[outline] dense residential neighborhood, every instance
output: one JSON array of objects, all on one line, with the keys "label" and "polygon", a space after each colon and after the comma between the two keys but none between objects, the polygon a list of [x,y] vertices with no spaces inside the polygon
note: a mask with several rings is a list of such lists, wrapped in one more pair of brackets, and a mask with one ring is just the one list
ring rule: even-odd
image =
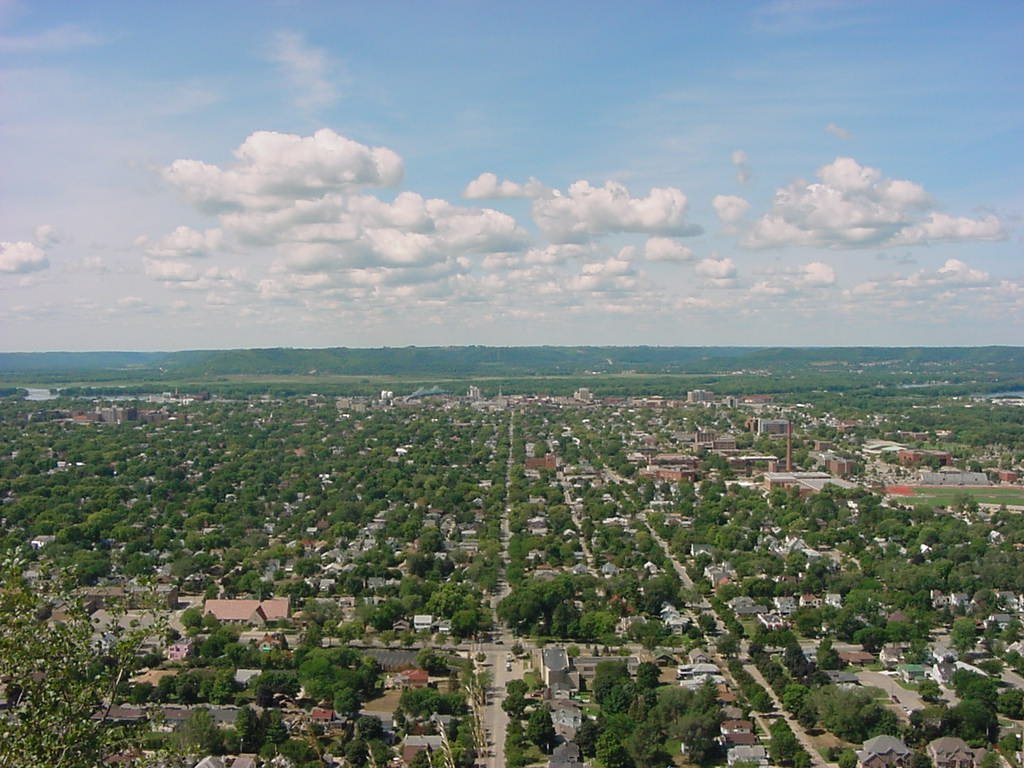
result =
[{"label": "dense residential neighborhood", "polygon": [[[687,765],[902,768],[1019,768],[1024,700],[1024,487],[1019,483],[1024,447],[1019,404],[991,399],[937,401],[928,411],[800,401],[782,394],[601,395],[580,387],[571,395],[483,395],[475,385],[464,396],[426,387],[408,396],[246,396],[157,394],[116,401],[78,397],[27,401],[12,397],[0,404],[0,537],[13,558],[5,561],[5,594],[28,594],[33,618],[23,638],[82,628],[93,663],[114,674],[113,685],[90,703],[93,727],[126,737],[110,743],[110,763],[214,766],[584,766],[618,768]],[[5,724],[25,709],[35,678],[1,677]],[[984,434],[992,419],[1019,426],[1003,443]]]}]

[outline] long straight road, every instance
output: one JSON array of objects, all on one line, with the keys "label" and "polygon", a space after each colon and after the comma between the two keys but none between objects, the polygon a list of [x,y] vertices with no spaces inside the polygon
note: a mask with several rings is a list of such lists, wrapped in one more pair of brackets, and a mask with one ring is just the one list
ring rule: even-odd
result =
[{"label": "long straight road", "polygon": [[[485,664],[492,676],[492,682],[482,720],[490,747],[486,750],[483,764],[489,768],[505,768],[504,748],[509,718],[501,705],[505,697],[507,681],[516,678],[516,665],[506,670],[506,658],[514,638],[506,630],[498,630],[495,639],[500,641],[500,645],[491,644],[480,648],[485,657]],[[491,604],[495,628],[500,626],[496,611],[498,604],[510,591],[507,579],[506,569],[510,536],[509,515],[511,509],[510,490],[515,464],[513,457],[513,449],[515,434],[515,411],[510,412],[507,440],[509,452],[506,470],[505,489],[505,499],[500,526],[501,562],[497,589],[492,596]],[[523,675],[520,667],[518,677]]]}]

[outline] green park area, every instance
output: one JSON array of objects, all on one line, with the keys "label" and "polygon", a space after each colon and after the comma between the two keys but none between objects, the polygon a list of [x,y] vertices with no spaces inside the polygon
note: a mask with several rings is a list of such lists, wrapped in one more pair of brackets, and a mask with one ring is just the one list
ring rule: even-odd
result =
[{"label": "green park area", "polygon": [[988,504],[1014,506],[1024,506],[1024,487],[1014,486],[946,487],[930,486],[902,486],[887,489],[891,495],[898,496],[915,505],[948,506],[958,506],[961,502],[972,500],[980,504]]}]

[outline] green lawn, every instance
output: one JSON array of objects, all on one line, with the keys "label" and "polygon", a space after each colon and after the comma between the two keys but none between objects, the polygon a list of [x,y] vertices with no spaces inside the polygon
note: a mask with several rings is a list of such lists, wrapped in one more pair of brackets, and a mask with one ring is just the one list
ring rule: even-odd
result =
[{"label": "green lawn", "polygon": [[911,496],[897,496],[914,504],[926,504],[944,506],[953,504],[965,495],[969,496],[979,503],[989,504],[1024,505],[1024,488],[1016,487],[982,487],[978,488],[964,487],[913,487]]}]

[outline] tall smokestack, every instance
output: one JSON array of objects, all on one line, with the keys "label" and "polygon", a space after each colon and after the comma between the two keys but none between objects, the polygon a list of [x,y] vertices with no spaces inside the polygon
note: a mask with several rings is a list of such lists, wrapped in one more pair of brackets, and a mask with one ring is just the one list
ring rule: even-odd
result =
[{"label": "tall smokestack", "polygon": [[786,472],[793,472],[792,457],[792,425],[791,421],[787,421],[787,434],[786,457]]}]

